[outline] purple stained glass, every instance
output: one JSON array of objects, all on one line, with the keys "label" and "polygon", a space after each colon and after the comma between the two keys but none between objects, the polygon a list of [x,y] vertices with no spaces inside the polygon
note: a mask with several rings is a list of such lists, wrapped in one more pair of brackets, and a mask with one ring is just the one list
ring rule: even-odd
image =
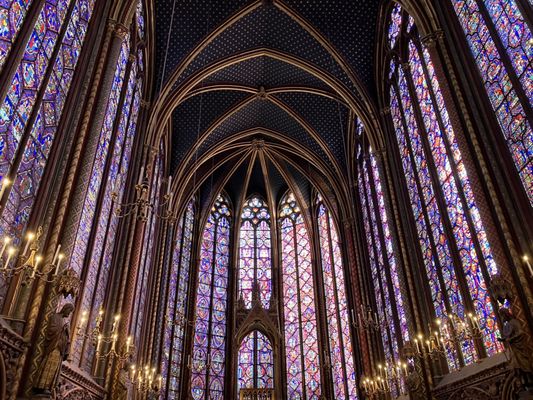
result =
[{"label": "purple stained glass", "polygon": [[310,238],[299,207],[292,193],[288,193],[283,199],[280,205],[282,290],[284,310],[284,337],[286,358],[287,388],[288,398],[292,399],[299,398],[318,400],[321,395],[321,377],[319,344],[317,331],[316,308]]},{"label": "purple stained glass", "polygon": [[139,37],[144,40],[145,30],[145,21],[144,16],[143,1],[139,0],[137,4],[136,13],[136,20]]},{"label": "purple stained glass", "polygon": [[401,29],[402,17],[402,9],[400,4],[394,2],[394,6],[392,11],[389,25],[388,36],[389,44],[390,48],[394,48]]},{"label": "purple stained glass", "polygon": [[184,335],[188,320],[186,307],[192,254],[192,240],[195,214],[192,200],[188,205],[185,213],[178,226],[178,230],[175,238],[170,275],[168,302],[164,328],[163,356],[162,360],[163,392],[169,398],[179,397],[180,389],[179,385],[182,364]]},{"label": "purple stained glass", "polygon": [[[432,183],[426,163],[423,158],[423,151],[419,132],[414,115],[413,106],[407,85],[406,79],[402,69],[398,67],[397,72],[399,92],[391,85],[391,109],[396,135],[414,217],[431,293],[436,316],[444,320],[451,311],[464,318],[465,309],[455,272],[441,216],[437,206]],[[449,369],[455,369],[459,367],[457,355],[453,348],[449,348],[447,354]],[[464,350],[465,359],[473,359],[475,355],[473,343],[468,342],[468,346]],[[445,287],[441,287],[439,277],[439,271],[446,283]],[[445,297],[446,295],[452,310],[447,309]],[[404,123],[410,135],[406,134]],[[397,68],[393,64],[390,68]]]},{"label": "purple stained glass", "polygon": [[[484,340],[487,353],[491,355],[501,350],[502,346],[498,345],[494,311],[486,283],[483,277],[482,268],[478,255],[475,250],[474,234],[478,234],[484,244],[483,248],[485,260],[492,274],[496,274],[497,270],[486,236],[463,163],[461,153],[457,144],[454,132],[449,119],[429,55],[426,52],[425,64],[429,72],[429,82],[424,69],[424,65],[418,49],[412,40],[409,45],[410,62],[411,70],[418,102],[431,150],[431,154],[419,154],[420,157],[432,157],[434,162],[446,205],[447,212],[452,228],[471,296],[474,302],[476,313],[486,327],[484,334]],[[460,187],[468,201],[468,208],[476,217],[476,226],[479,232],[472,232],[467,220],[468,216],[459,192]],[[458,183],[453,173],[454,167],[462,178]],[[438,104],[434,104],[431,94],[434,93]],[[437,115],[440,115],[443,126],[438,122]]]},{"label": "purple stained glass", "polygon": [[237,373],[238,389],[249,388],[273,388],[274,382],[274,362],[273,349],[270,341],[262,332],[254,331],[248,334],[242,341],[239,349]]},{"label": "purple stained glass", "polygon": [[[493,109],[499,122],[502,132],[531,204],[533,205],[533,129],[524,109],[533,105],[533,50],[531,29],[521,12],[515,0],[450,0],[465,34]],[[497,47],[497,41],[504,48],[511,64],[508,68]],[[520,98],[510,76],[516,77],[526,98]],[[489,29],[490,23],[498,34],[493,35]]]},{"label": "purple stained glass", "polygon": [[[121,202],[125,186],[135,131],[141,93],[141,82],[138,82],[135,66],[131,70],[117,130],[114,147],[112,152],[108,174],[105,182],[104,193],[96,227],[94,239],[95,246],[91,250],[89,263],[91,267],[87,272],[87,277],[81,298],[81,310],[89,310],[89,321],[93,321],[104,300],[109,276],[119,218],[113,213],[115,205],[112,199],[112,193],[117,193],[117,201]],[[91,341],[86,341],[82,368],[90,370],[95,349]]]},{"label": "purple stained glass", "polygon": [[1,71],[19,31],[23,24],[27,12],[33,0],[5,0],[0,2],[0,71]]},{"label": "purple stained glass", "polygon": [[239,251],[240,256],[239,263],[239,298],[243,301],[246,308],[252,308],[253,288],[257,287],[262,307],[268,309],[270,305],[270,301],[272,288],[271,244],[270,225],[270,215],[267,204],[260,197],[253,197],[246,201],[241,214],[240,244]]},{"label": "purple stained glass", "polygon": [[317,199],[318,209],[318,225],[325,298],[330,359],[333,378],[333,387],[335,398],[344,398],[357,399],[356,382],[356,375],[349,323],[348,302],[346,291],[342,258],[339,237],[332,217],[319,195]]},{"label": "purple stained glass", "polygon": [[196,304],[196,314],[191,371],[191,394],[194,399],[223,399],[225,362],[227,294],[228,282],[230,223],[231,214],[227,200],[220,194],[215,201],[203,232],[200,253],[200,260]]}]

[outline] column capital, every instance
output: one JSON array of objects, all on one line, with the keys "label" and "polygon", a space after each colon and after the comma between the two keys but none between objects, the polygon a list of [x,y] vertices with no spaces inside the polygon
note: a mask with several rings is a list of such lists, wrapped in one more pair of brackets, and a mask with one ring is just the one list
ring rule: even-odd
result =
[{"label": "column capital", "polygon": [[444,32],[441,30],[437,30],[435,31],[430,33],[421,38],[421,41],[423,45],[427,48],[434,48],[439,40],[441,40],[444,36]]}]

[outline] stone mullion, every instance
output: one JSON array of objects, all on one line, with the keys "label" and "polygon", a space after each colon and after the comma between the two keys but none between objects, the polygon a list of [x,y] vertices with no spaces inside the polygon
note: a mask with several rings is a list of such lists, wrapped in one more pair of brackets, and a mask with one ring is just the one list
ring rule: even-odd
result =
[{"label": "stone mullion", "polygon": [[[405,277],[408,288],[402,287],[402,294],[407,292],[409,306],[413,313],[410,323],[410,337],[416,336],[417,332],[422,332],[426,318],[424,312],[428,317],[435,314],[430,288],[426,278],[427,274],[419,242],[415,219],[408,216],[413,214],[409,195],[401,174],[403,167],[395,142],[394,125],[389,117],[384,120],[388,128],[387,135],[390,139],[385,141],[387,149],[385,154],[389,157],[378,158],[378,163],[382,162],[384,174],[387,180],[387,185],[382,189],[388,191],[395,222],[395,233],[402,253]],[[427,371],[428,364],[423,360],[415,362],[415,368],[422,377],[424,382],[421,390],[425,396],[430,390],[433,383],[433,378]],[[428,237],[432,250],[436,256],[432,235],[428,231]],[[447,294],[443,295],[445,306],[450,311]],[[425,212],[425,206],[421,197],[421,203],[424,211],[423,218],[427,224],[427,218]],[[384,116],[390,114],[390,107],[383,111]],[[438,271],[439,283],[442,289],[442,277]],[[406,129],[405,122],[402,117],[403,129]],[[399,108],[403,111],[401,103],[398,98]],[[416,178],[417,186],[419,191],[418,176]],[[458,357],[462,357],[460,352]]]},{"label": "stone mullion", "polygon": [[[531,310],[533,306],[533,296],[526,275],[526,269],[521,261],[505,217],[478,139],[462,94],[462,89],[458,83],[446,45],[444,35],[438,33],[423,39],[434,65],[434,69],[446,104],[451,104],[447,108],[451,123],[456,133],[456,139],[462,155],[465,168],[469,173],[469,179],[483,224],[493,251],[493,255],[503,277],[510,282],[517,282],[517,287],[511,287],[517,298],[521,299],[520,303],[514,301],[512,306],[514,314],[520,319],[528,322],[529,326],[533,329],[533,321]],[[455,104],[463,111],[460,116]],[[516,268],[509,266],[510,258]],[[483,179],[478,178],[477,171],[482,174]],[[477,164],[474,160],[472,153],[476,156]],[[473,149],[469,147],[468,138]],[[487,196],[479,195],[487,192]],[[508,250],[504,246],[505,240]]]},{"label": "stone mullion", "polygon": [[[274,260],[273,271],[273,279],[275,279],[277,290],[277,298],[276,309],[278,316],[278,329],[280,333],[278,340],[278,345],[279,351],[277,361],[277,371],[276,376],[278,377],[279,387],[276,387],[276,380],[275,383],[276,395],[282,400],[287,397],[287,378],[286,357],[285,338],[284,331],[285,325],[283,279],[282,256],[282,231],[283,227],[282,220],[278,218],[277,222],[274,222],[277,229],[274,230],[275,238],[272,242],[272,260]],[[275,213],[274,204],[272,204],[272,217]],[[279,204],[278,207],[277,219],[279,216]],[[276,221],[273,216],[273,221]]]}]

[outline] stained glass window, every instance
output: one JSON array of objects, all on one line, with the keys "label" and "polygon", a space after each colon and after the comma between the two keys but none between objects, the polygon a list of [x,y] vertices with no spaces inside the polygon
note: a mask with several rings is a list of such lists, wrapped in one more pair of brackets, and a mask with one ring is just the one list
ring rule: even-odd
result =
[{"label": "stained glass window", "polygon": [[[391,83],[390,90],[391,112],[414,217],[436,316],[451,325],[448,316],[453,313],[464,319],[469,312],[474,312],[483,324],[483,342],[489,355],[502,349],[496,339],[495,316],[484,275],[494,275],[497,270],[475,200],[469,179],[433,66],[427,50],[420,46],[415,27],[413,27],[407,46],[409,57],[409,68],[391,63]],[[473,341],[465,341],[460,349],[449,345],[447,357],[451,369],[459,367],[457,351],[461,352],[462,359],[467,365],[478,358]],[[457,275],[463,275],[467,285],[462,286]]]},{"label": "stained glass window", "polygon": [[324,289],[330,363],[333,381],[334,395],[336,399],[357,399],[356,378],[349,322],[348,302],[344,276],[344,271],[339,238],[332,216],[320,196],[317,197],[319,238]]},{"label": "stained glass window", "polygon": [[[142,92],[142,81],[138,74],[138,63],[132,63],[128,77],[125,76],[127,59],[129,51],[128,39],[123,44],[116,71],[111,94],[109,99],[88,189],[74,248],[70,263],[71,267],[80,272],[86,270],[85,284],[81,296],[81,309],[89,312],[89,323],[86,329],[92,329],[98,310],[102,307],[107,287],[119,219],[115,216],[116,201],[121,202],[125,186],[137,123],[138,114]],[[81,362],[80,366],[90,370],[95,349],[91,341],[79,340],[74,343],[75,348],[83,348],[78,354],[76,361]],[[125,93],[123,104],[118,103],[123,89]],[[96,216],[96,205],[101,197],[100,207]],[[92,246],[88,246],[90,235],[93,235]],[[113,193],[118,197],[113,200]],[[84,260],[89,256],[89,262]],[[90,268],[83,267],[88,264]],[[127,80],[127,85],[122,84]]]},{"label": "stained glass window", "polygon": [[285,353],[286,353],[287,393],[289,399],[319,399],[321,395],[321,380],[320,355],[317,327],[316,304],[311,253],[311,240],[300,209],[293,194],[289,193],[285,196],[280,205],[281,249],[282,289],[283,300]]},{"label": "stained glass window", "polygon": [[254,287],[256,287],[259,295],[261,304],[263,308],[268,309],[270,304],[270,300],[272,288],[271,253],[270,213],[266,204],[263,199],[256,196],[246,201],[241,214],[240,242],[239,277],[239,298],[243,301],[246,308],[251,308]]},{"label": "stained glass window", "polygon": [[[398,267],[394,253],[392,240],[381,180],[376,158],[370,147],[365,148],[365,137],[361,135],[357,144],[358,152],[358,188],[365,236],[372,281],[376,300],[378,321],[380,325],[384,352],[387,365],[396,365],[400,360],[400,340],[409,341],[409,334],[404,305],[405,303],[400,288],[400,283]],[[362,124],[359,120],[357,132],[365,132]],[[398,394],[397,387],[393,387],[394,394]],[[367,310],[359,310],[357,314],[363,312],[367,314]]]},{"label": "stained glass window", "polygon": [[163,350],[162,374],[166,383],[166,398],[178,398],[180,389],[179,385],[182,365],[184,335],[188,320],[186,307],[187,303],[192,251],[192,242],[195,214],[192,200],[188,205],[185,213],[179,224],[175,241],[171,268],[167,312],[165,322]]},{"label": "stained glass window", "polygon": [[219,194],[213,206],[204,229],[201,243],[199,272],[196,305],[196,313],[191,374],[191,392],[193,399],[200,400],[223,399],[226,340],[226,323],[229,253],[230,225],[231,212],[227,200]]},{"label": "stained glass window", "polygon": [[23,24],[27,11],[33,0],[4,0],[0,5],[0,71],[7,58],[13,43],[16,38],[20,28]]},{"label": "stained glass window", "polygon": [[[77,0],[68,16],[69,1],[46,1],[38,16],[27,43],[21,61],[12,78],[6,96],[0,104],[0,176],[9,175],[14,182],[4,195],[8,197],[0,219],[0,234],[9,234],[18,243],[26,227],[59,123],[91,17],[95,0]],[[32,1],[17,0],[0,2],[0,69],[5,61],[12,43]],[[5,282],[1,282],[0,297],[5,290]],[[12,164],[20,152],[20,161],[16,165]],[[39,92],[43,92],[43,99],[37,104]],[[50,63],[54,64],[48,73],[47,69]],[[54,47],[58,47],[58,51],[54,53]]]},{"label": "stained glass window", "polygon": [[[520,0],[450,0],[466,37],[500,127],[531,204],[533,205],[533,129],[531,121],[533,98],[533,53],[531,25],[527,22],[519,6]],[[531,5],[524,1],[523,6],[530,9]]]},{"label": "stained glass window", "polygon": [[241,343],[238,354],[238,368],[237,372],[238,388],[273,388],[274,370],[274,364],[273,349],[270,341],[266,335],[258,331],[253,331],[244,338]]}]

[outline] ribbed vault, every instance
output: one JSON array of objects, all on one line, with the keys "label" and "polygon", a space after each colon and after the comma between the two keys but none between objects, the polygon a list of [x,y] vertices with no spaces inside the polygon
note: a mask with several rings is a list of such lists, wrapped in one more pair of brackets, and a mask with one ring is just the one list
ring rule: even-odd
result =
[{"label": "ribbed vault", "polygon": [[[312,186],[332,195],[330,202],[347,204],[349,197],[350,166],[348,162],[354,121],[358,117],[364,121],[369,133],[379,137],[380,128],[377,123],[371,63],[373,56],[374,28],[378,10],[377,1],[350,2],[314,2],[304,5],[294,1],[238,1],[222,4],[205,0],[193,6],[185,4],[176,9],[173,0],[168,0],[156,5],[157,55],[156,69],[158,80],[149,128],[154,138],[166,131],[171,132],[171,170],[174,177],[177,208],[200,190],[201,202],[206,208],[218,191],[225,189],[237,206],[251,187],[263,192],[270,190],[271,202],[288,189],[298,192],[303,204],[308,204]],[[341,24],[343,35],[338,34],[337,24]]]}]

